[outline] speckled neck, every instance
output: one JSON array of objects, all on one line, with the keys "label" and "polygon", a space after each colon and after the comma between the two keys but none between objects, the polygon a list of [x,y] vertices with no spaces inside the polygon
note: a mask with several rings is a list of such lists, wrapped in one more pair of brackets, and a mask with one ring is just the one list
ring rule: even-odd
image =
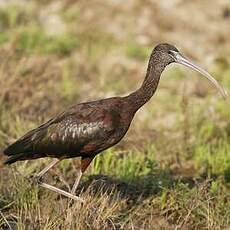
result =
[{"label": "speckled neck", "polygon": [[126,97],[126,98],[132,106],[135,112],[136,111],[141,107],[147,102],[148,102],[155,92],[157,88],[160,78],[161,74],[165,68],[169,63],[166,61],[162,61],[161,55],[160,54],[153,51],[150,57],[147,70],[146,76],[140,88]]}]

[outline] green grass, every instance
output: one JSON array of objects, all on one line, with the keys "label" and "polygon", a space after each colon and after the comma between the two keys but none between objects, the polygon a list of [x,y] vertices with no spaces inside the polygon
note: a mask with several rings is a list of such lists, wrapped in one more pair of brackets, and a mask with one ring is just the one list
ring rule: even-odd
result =
[{"label": "green grass", "polygon": [[77,45],[78,44],[73,34],[67,34],[62,36],[54,37],[50,37],[46,36],[42,30],[38,27],[37,26],[32,24],[29,28],[25,27],[21,27],[17,32],[17,38],[16,43],[20,52],[33,53],[35,52],[47,54],[55,54],[63,56],[68,55],[70,55]]},{"label": "green grass", "polygon": [[143,46],[133,42],[129,42],[131,43],[128,43],[126,49],[126,53],[129,58],[134,58],[142,60],[146,60],[150,54],[149,53],[149,49],[144,47]]}]

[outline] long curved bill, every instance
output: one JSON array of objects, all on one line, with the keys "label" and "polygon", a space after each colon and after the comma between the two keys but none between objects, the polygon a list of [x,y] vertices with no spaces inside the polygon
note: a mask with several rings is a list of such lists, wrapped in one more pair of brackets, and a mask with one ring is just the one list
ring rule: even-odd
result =
[{"label": "long curved bill", "polygon": [[172,54],[173,59],[174,57],[175,62],[176,62],[183,65],[188,67],[198,72],[207,78],[217,89],[223,97],[224,98],[228,97],[227,96],[227,94],[222,86],[206,71],[190,60],[181,55],[179,52],[174,51],[170,51]]}]

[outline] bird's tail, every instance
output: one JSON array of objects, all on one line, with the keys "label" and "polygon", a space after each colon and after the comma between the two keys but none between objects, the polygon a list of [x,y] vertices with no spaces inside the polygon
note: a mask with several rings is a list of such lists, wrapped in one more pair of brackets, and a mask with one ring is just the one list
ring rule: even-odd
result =
[{"label": "bird's tail", "polygon": [[4,152],[2,151],[0,151],[0,168],[4,167],[4,165],[8,165],[16,162],[17,161],[26,159],[25,156],[25,154],[23,153],[21,153],[13,155],[7,156],[9,155],[4,154]]}]

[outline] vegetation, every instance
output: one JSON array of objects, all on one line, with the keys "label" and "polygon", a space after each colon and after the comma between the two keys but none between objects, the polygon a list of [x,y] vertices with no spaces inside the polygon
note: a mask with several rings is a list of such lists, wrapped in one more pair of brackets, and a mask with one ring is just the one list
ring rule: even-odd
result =
[{"label": "vegetation", "polygon": [[[121,143],[99,155],[93,162],[81,181],[78,192],[85,202],[80,204],[41,188],[32,182],[30,176],[40,170],[48,163],[49,159],[43,159],[27,162],[20,162],[10,167],[1,168],[0,179],[0,229],[37,229],[227,229],[230,225],[230,113],[229,98],[225,101],[210,87],[205,79],[201,79],[194,73],[174,65],[163,74],[158,90],[152,100],[137,114],[130,130]],[[137,88],[144,77],[147,60],[153,46],[160,41],[167,41],[174,44],[189,56],[198,60],[230,91],[229,29],[229,6],[213,2],[189,2],[172,1],[168,13],[163,1],[128,1],[124,3],[113,1],[50,1],[16,1],[0,2],[0,150],[30,129],[35,127],[73,103],[116,95],[123,95]],[[46,176],[45,180],[69,191],[74,181],[79,161],[76,159],[63,161]],[[191,15],[186,14],[189,8]]]}]

